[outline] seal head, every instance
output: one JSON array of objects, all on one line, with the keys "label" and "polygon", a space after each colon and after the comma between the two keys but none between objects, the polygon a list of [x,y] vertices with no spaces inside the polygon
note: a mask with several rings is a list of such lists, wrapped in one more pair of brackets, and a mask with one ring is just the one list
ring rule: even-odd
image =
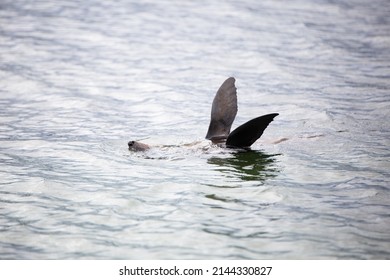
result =
[{"label": "seal head", "polygon": [[128,144],[129,150],[134,151],[145,151],[151,148],[150,147],[150,146],[146,144],[136,141],[129,141]]}]

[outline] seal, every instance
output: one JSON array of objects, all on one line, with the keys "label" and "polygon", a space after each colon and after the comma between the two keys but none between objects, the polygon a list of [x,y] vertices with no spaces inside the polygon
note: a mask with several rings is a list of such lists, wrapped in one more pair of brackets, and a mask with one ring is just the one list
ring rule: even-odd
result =
[{"label": "seal", "polygon": [[[237,101],[237,90],[234,77],[230,77],[224,81],[218,90],[213,100],[211,111],[211,117],[209,127],[205,138],[209,140],[214,144],[220,145],[224,145],[228,148],[242,148],[247,149],[262,136],[263,132],[278,114],[279,113],[272,113],[255,118],[239,126],[231,132],[230,131],[238,110]],[[151,148],[149,145],[136,141],[128,141],[129,150],[134,151],[145,151]]]}]

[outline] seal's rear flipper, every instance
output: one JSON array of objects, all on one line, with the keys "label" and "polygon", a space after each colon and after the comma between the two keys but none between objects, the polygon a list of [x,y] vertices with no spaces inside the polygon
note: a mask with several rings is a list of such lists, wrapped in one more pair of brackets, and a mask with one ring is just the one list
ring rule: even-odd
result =
[{"label": "seal's rear flipper", "polygon": [[214,142],[219,142],[225,140],[228,136],[230,132],[231,126],[234,120],[237,113],[237,96],[235,84],[235,80],[232,76],[224,82],[218,90],[215,97],[213,101],[211,113],[211,119],[209,127],[206,138]]},{"label": "seal's rear flipper", "polygon": [[249,121],[238,127],[233,131],[231,132],[226,141],[226,146],[229,147],[247,148],[251,146],[257,139],[259,139],[269,124],[279,113],[272,113],[274,114],[263,115],[265,116],[258,117]]}]

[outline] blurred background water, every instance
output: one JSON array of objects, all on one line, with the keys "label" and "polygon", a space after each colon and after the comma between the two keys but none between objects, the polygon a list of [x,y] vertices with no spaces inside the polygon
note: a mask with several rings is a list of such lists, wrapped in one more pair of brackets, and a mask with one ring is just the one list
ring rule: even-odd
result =
[{"label": "blurred background water", "polygon": [[[390,2],[386,0],[200,1],[63,1],[1,0],[0,9],[0,259],[361,259],[390,259],[390,142]],[[235,76],[238,90],[239,111],[233,128],[254,117],[275,112],[280,114],[247,153],[212,147],[206,140],[188,148],[184,144],[203,140],[208,127],[212,98],[220,85],[228,76]],[[145,153],[128,152],[127,141],[141,139],[157,147]]]}]

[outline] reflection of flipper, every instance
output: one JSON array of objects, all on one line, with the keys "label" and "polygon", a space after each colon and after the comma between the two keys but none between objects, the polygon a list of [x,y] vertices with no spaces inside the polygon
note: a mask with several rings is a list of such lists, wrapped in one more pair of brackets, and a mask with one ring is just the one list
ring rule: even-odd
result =
[{"label": "reflection of flipper", "polygon": [[279,113],[274,113],[272,114],[268,114],[251,120],[238,127],[233,131],[231,132],[226,141],[226,147],[240,147],[244,148],[249,147],[258,139],[260,138],[266,128],[273,120]]},{"label": "reflection of flipper", "polygon": [[227,138],[230,132],[231,126],[234,120],[237,113],[237,99],[235,83],[235,79],[232,77],[230,77],[222,84],[217,93],[213,101],[211,113],[211,119],[209,127],[206,138],[216,143],[223,141]]}]

